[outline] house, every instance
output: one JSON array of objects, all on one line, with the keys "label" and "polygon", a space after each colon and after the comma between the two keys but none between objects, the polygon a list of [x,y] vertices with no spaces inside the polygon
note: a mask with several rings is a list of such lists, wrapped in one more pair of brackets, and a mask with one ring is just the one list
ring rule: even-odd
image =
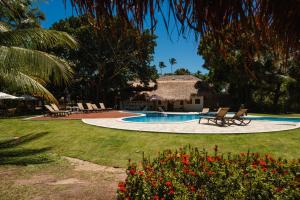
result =
[{"label": "house", "polygon": [[[158,107],[162,107],[164,110],[171,111],[201,111],[203,107],[204,101],[203,97],[200,93],[198,87],[201,80],[196,77],[192,75],[165,75],[157,79],[155,85],[151,91],[144,91],[140,92],[133,98],[127,101],[123,102],[121,108],[124,109],[131,109],[138,110],[142,109],[146,110],[157,110]],[[136,81],[131,84],[135,87],[139,86],[138,82]]]}]

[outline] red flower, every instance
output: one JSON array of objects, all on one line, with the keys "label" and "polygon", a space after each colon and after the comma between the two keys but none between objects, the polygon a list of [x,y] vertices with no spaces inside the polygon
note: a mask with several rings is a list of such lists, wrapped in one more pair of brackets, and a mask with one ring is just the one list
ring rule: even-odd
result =
[{"label": "red flower", "polygon": [[287,170],[284,170],[283,172],[286,176],[289,172]]},{"label": "red flower", "polygon": [[189,165],[189,155],[188,154],[184,154],[183,153],[181,162],[185,165]]},{"label": "red flower", "polygon": [[267,168],[265,167],[261,169],[265,172],[267,171]]},{"label": "red flower", "polygon": [[133,175],[137,172],[133,169],[130,169],[129,172],[132,176]]},{"label": "red flower", "polygon": [[144,174],[144,172],[143,171],[139,171],[139,175],[143,176]]},{"label": "red flower", "polygon": [[155,200],[159,200],[159,197],[156,193],[153,198]]},{"label": "red flower", "polygon": [[245,153],[243,152],[239,154],[242,156],[245,156]]},{"label": "red flower", "polygon": [[118,187],[119,191],[121,192],[125,192],[126,190],[125,183],[123,182],[119,182]]},{"label": "red flower", "polygon": [[170,189],[168,193],[170,195],[174,195],[174,193],[175,193],[173,189]]},{"label": "red flower", "polygon": [[196,192],[196,188],[193,186],[191,186],[190,189],[192,192]]},{"label": "red flower", "polygon": [[208,171],[209,176],[210,175],[214,174],[216,173],[212,171]]},{"label": "red flower", "polygon": [[275,170],[274,168],[271,172],[272,174],[276,174],[277,172],[276,168]]},{"label": "red flower", "polygon": [[279,192],[278,193],[284,190],[283,189],[282,187],[279,187],[275,189],[275,192]]},{"label": "red flower", "polygon": [[216,160],[212,157],[208,156],[207,159],[208,162],[214,162]]},{"label": "red flower", "polygon": [[216,156],[215,159],[215,161],[220,161],[221,159],[221,157],[220,156]]},{"label": "red flower", "polygon": [[189,173],[189,169],[187,168],[183,168],[183,172],[188,174]]},{"label": "red flower", "polygon": [[252,168],[255,169],[257,168],[257,165],[256,164],[252,164]]},{"label": "red flower", "polygon": [[266,166],[266,162],[264,160],[260,160],[259,163],[261,166]]},{"label": "red flower", "polygon": [[190,170],[189,173],[191,176],[196,176],[196,173],[192,170]]},{"label": "red flower", "polygon": [[168,181],[164,183],[166,184],[165,185],[168,187],[172,187],[172,182]]}]

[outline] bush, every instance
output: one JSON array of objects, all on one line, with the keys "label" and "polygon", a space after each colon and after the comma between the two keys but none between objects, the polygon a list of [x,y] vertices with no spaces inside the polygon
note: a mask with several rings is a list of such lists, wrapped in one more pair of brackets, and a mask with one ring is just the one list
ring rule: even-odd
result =
[{"label": "bush", "polygon": [[260,156],[258,153],[240,153],[240,155],[226,154],[219,154],[216,146],[213,155],[209,155],[205,150],[201,151],[196,148],[186,147],[175,151],[167,150],[161,153],[153,160],[143,158],[141,165],[139,166],[129,161],[127,172],[127,177],[125,182],[120,182],[118,186],[118,199],[152,199],[157,200],[180,199],[300,199],[300,161],[288,161],[280,158],[276,160],[269,155]]}]

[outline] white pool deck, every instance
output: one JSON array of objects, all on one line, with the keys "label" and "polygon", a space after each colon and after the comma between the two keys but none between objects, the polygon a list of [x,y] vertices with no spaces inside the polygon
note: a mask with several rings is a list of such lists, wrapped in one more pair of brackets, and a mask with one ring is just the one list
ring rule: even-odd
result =
[{"label": "white pool deck", "polygon": [[252,120],[250,124],[246,126],[240,126],[234,125],[222,127],[215,125],[206,123],[207,120],[203,120],[199,125],[198,120],[196,120],[185,122],[156,123],[127,122],[123,121],[122,122],[122,118],[104,118],[100,119],[82,119],[83,122],[87,124],[102,127],[117,129],[148,132],[178,133],[208,134],[233,134],[250,133],[273,132],[293,129],[300,128],[300,123],[290,122],[284,122],[264,121]]}]

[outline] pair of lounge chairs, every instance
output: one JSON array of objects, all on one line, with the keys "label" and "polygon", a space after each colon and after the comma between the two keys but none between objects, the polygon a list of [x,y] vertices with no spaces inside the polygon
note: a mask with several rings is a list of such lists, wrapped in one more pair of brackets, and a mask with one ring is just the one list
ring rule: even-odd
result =
[{"label": "pair of lounge chairs", "polygon": [[199,123],[200,123],[202,119],[207,119],[207,123],[209,123],[211,122],[217,125],[223,126],[228,125],[228,126],[233,125],[238,125],[243,126],[248,125],[251,121],[251,120],[244,117],[247,111],[247,109],[241,109],[237,112],[231,117],[226,117],[227,112],[228,114],[229,108],[225,107],[226,108],[220,108],[214,116],[210,116],[199,118]]},{"label": "pair of lounge chairs", "polygon": [[45,105],[46,109],[47,108],[49,116],[54,117],[64,116],[72,114],[71,113],[71,111],[65,110],[60,110],[56,104],[52,104],[50,105]]},{"label": "pair of lounge chairs", "polygon": [[86,103],[87,109],[85,108],[84,107],[82,103],[77,103],[79,110],[83,112],[97,112],[111,110],[111,108],[106,108],[104,104],[103,103],[99,103],[100,107],[99,109],[96,104]]}]

